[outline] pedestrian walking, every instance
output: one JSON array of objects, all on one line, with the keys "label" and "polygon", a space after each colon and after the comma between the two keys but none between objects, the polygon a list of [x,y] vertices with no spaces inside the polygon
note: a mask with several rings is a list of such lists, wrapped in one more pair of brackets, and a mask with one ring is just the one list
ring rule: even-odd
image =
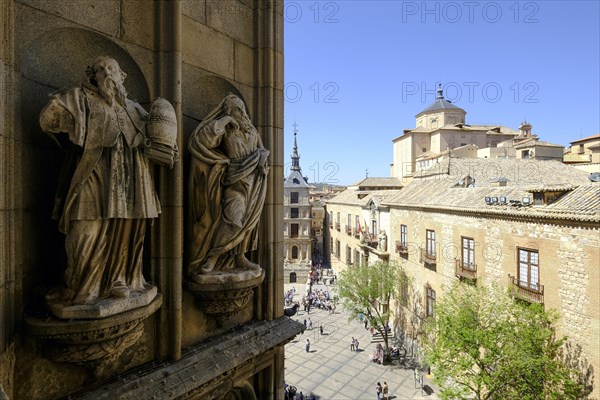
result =
[{"label": "pedestrian walking", "polygon": [[359,343],[358,339],[355,339],[355,351],[357,351],[358,353],[359,349]]},{"label": "pedestrian walking", "polygon": [[376,389],[377,400],[381,400],[382,390],[383,390],[381,385],[380,382],[377,382]]},{"label": "pedestrian walking", "polygon": [[323,330],[324,330],[322,325],[321,324],[319,328],[320,330],[320,334],[323,335]]},{"label": "pedestrian walking", "polygon": [[309,353],[310,349],[310,342],[308,338],[306,340],[306,352]]},{"label": "pedestrian walking", "polygon": [[307,321],[308,320],[304,319],[304,323],[305,331],[307,328]]},{"label": "pedestrian walking", "polygon": [[388,385],[386,381],[384,381],[383,390],[383,400],[389,400],[388,393],[389,390]]},{"label": "pedestrian walking", "polygon": [[352,337],[351,345],[350,347],[351,351],[354,351],[355,349],[355,339],[356,338]]},{"label": "pedestrian walking", "polygon": [[308,329],[312,330],[313,328],[313,324],[311,319],[309,317],[308,320]]}]

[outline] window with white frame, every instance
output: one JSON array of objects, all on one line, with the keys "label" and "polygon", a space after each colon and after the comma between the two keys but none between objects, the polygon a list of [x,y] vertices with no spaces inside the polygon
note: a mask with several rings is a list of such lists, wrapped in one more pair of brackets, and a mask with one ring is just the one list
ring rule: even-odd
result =
[{"label": "window with white frame", "polygon": [[475,269],[474,252],[474,239],[466,237],[461,237],[461,242],[462,242],[461,246],[462,250],[461,259],[463,268],[473,270]]},{"label": "window with white frame", "polygon": [[436,293],[435,292],[430,286],[426,286],[426,317],[430,317],[434,316],[435,310]]},{"label": "window with white frame", "polygon": [[435,258],[436,254],[435,232],[434,230],[426,230],[426,254],[427,256]]},{"label": "window with white frame", "polygon": [[400,242],[401,246],[406,247],[407,247],[408,242],[407,237],[407,226],[405,225],[401,225],[400,228]]},{"label": "window with white frame", "polygon": [[537,250],[518,248],[518,278],[519,286],[534,290],[540,290],[539,273],[539,255]]}]

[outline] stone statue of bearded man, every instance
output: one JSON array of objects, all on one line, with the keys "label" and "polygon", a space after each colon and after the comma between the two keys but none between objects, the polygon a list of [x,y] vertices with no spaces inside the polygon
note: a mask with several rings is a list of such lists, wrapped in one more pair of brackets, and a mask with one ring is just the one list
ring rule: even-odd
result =
[{"label": "stone statue of bearded man", "polygon": [[269,153],[263,146],[260,136],[248,117],[244,103],[240,98],[234,95],[228,95],[221,102],[201,123],[194,131],[189,142],[189,149],[192,156],[190,175],[191,260],[188,266],[188,271],[193,280],[202,282],[202,275],[236,274],[245,271],[249,276],[260,274],[261,270],[259,266],[249,261],[245,256],[246,252],[256,249],[257,227],[266,195],[266,180],[268,172],[267,160]]},{"label": "stone statue of bearded man", "polygon": [[126,75],[112,57],[99,57],[87,71],[88,79],[79,86],[52,94],[50,102],[41,112],[40,123],[43,130],[50,134],[66,134],[73,145],[72,168],[62,180],[66,185],[57,191],[54,216],[59,219],[59,230],[67,235],[65,240],[68,263],[65,275],[65,288],[48,296],[49,300],[75,305],[93,303],[100,299],[129,297],[130,293],[144,291],[146,283],[142,274],[142,254],[147,221],[160,215],[160,207],[150,171],[149,162],[143,151],[146,141],[146,111],[138,104],[127,98],[127,92],[123,84]]}]

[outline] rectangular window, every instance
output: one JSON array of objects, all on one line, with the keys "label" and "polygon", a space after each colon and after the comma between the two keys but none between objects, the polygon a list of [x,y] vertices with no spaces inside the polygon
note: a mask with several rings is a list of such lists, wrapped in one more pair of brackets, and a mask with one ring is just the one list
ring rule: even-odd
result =
[{"label": "rectangular window", "polygon": [[373,235],[377,235],[378,233],[377,226],[377,222],[378,221],[374,220],[372,222],[372,230],[371,234]]},{"label": "rectangular window", "polygon": [[290,237],[293,238],[298,238],[299,236],[299,224],[293,223],[291,225],[291,230]]},{"label": "rectangular window", "polygon": [[426,255],[430,257],[434,257],[435,259],[436,254],[435,233],[435,231],[431,230],[426,230]]},{"label": "rectangular window", "polygon": [[358,228],[360,224],[359,216],[357,214],[355,217],[355,228],[358,232]]},{"label": "rectangular window", "polygon": [[427,286],[426,289],[426,295],[427,293],[426,302],[426,316],[429,317],[434,316],[435,310],[436,293],[435,292],[431,287]]},{"label": "rectangular window", "polygon": [[540,290],[539,279],[539,255],[537,250],[523,249],[519,248],[518,251],[518,261],[519,265],[518,274],[518,282],[519,286],[538,291]]},{"label": "rectangular window", "polygon": [[290,203],[293,204],[298,204],[299,202],[299,192],[290,192]]},{"label": "rectangular window", "polygon": [[341,245],[339,240],[336,240],[336,253],[335,253],[337,258],[339,259],[340,257],[341,249]]},{"label": "rectangular window", "polygon": [[298,218],[299,216],[299,209],[297,208],[291,208],[290,210],[291,218]]},{"label": "rectangular window", "polygon": [[401,225],[400,228],[400,241],[401,246],[406,247],[407,247],[408,242],[407,237],[407,226],[405,225]]},{"label": "rectangular window", "polygon": [[473,270],[475,269],[474,252],[474,239],[465,237],[461,237],[462,245],[462,267],[466,269]]},{"label": "rectangular window", "polygon": [[352,254],[351,249],[348,245],[346,248],[346,264],[348,265],[352,264]]}]

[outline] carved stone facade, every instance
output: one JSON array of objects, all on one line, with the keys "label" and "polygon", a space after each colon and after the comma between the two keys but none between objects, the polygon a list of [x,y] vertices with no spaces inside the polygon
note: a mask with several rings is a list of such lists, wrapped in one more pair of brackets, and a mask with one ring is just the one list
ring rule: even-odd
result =
[{"label": "carved stone facade", "polygon": [[[100,398],[283,399],[284,344],[301,331],[301,326],[283,315],[283,256],[275,250],[283,245],[281,212],[283,184],[283,1],[185,1],[161,2],[106,0],[57,1],[9,0],[0,2],[0,178],[0,387],[11,399]],[[119,287],[111,293],[125,298],[107,308],[88,298],[82,306],[45,301],[50,289],[62,285],[66,266],[65,238],[51,217],[55,193],[64,184],[59,173],[66,163],[63,150],[43,133],[38,121],[50,93],[79,85],[86,77],[86,69],[100,56],[111,56],[127,74],[124,87],[145,112],[149,112],[147,133],[152,139],[151,173],[162,212],[147,224],[142,256],[143,278],[155,286],[146,294]],[[257,276],[234,283],[219,282],[198,294],[193,281],[185,283],[190,255],[189,211],[183,208],[190,191],[188,142],[195,127],[230,93],[241,99],[269,157],[264,160],[266,190],[263,201],[256,203],[262,211],[253,230],[254,245],[244,248],[247,265],[261,266]],[[175,139],[156,125],[171,124],[177,134]],[[178,151],[166,154],[162,145]]]}]

